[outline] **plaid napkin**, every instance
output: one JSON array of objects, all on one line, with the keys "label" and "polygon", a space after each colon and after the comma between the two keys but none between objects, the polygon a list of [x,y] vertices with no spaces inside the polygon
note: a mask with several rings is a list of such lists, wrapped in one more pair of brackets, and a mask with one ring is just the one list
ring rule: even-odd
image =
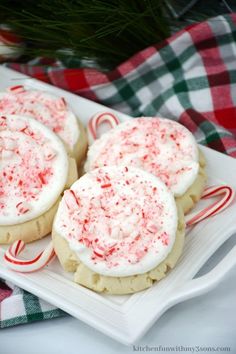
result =
[{"label": "plaid napkin", "polygon": [[[153,116],[157,115],[177,120],[193,132],[198,142],[236,158],[236,34],[236,14],[219,16],[204,22],[187,27],[160,44],[143,50],[110,72],[104,73],[94,69],[78,69],[66,68],[56,61],[53,65],[46,65],[44,59],[36,61],[32,64],[21,64],[13,63],[7,66],[11,68],[54,85],[133,116]],[[28,293],[13,287],[13,291],[10,296],[9,289],[6,298],[1,301],[1,327],[42,319],[60,316],[64,313],[45,303]],[[7,291],[0,286],[0,294]]]},{"label": "plaid napkin", "polygon": [[66,315],[62,310],[56,308],[52,305],[21,289],[10,283],[6,282],[0,281],[0,315],[1,313],[0,322],[0,328],[3,328],[34,321],[50,319],[53,318]]}]

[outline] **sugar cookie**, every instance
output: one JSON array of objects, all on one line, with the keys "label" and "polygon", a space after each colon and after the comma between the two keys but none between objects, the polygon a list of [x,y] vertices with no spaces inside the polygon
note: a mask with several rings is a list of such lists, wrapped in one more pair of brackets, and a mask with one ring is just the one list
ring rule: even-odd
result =
[{"label": "sugar cookie", "polygon": [[73,164],[67,154],[64,145],[58,137],[49,129],[37,121],[28,117],[16,115],[5,115],[0,117],[0,231],[0,243],[10,243],[16,239],[22,238],[24,241],[29,242],[44,236],[51,230],[52,222],[60,196],[67,185],[74,182],[77,178],[77,173]]},{"label": "sugar cookie", "polygon": [[9,87],[8,92],[0,92],[0,110],[1,114],[15,114],[27,116],[34,118],[48,127],[61,138],[65,145],[68,152],[76,161],[79,167],[84,158],[87,148],[87,137],[83,125],[69,108],[67,103],[64,97],[60,97],[48,92],[37,90],[28,90],[21,85]]},{"label": "sugar cookie", "polygon": [[200,198],[206,182],[205,163],[204,157],[199,151],[197,144],[194,137],[189,130],[182,125],[169,119],[159,118],[145,117],[127,120],[103,135],[91,145],[88,151],[87,160],[85,164],[85,171],[87,172],[102,166],[123,165],[141,168],[159,177],[167,186],[182,205],[185,213],[189,211]]},{"label": "sugar cookie", "polygon": [[69,190],[65,191],[54,220],[52,235],[55,250],[61,263],[65,270],[75,272],[74,281],[96,291],[102,291],[114,294],[121,294],[130,293],[144,289],[152,285],[155,280],[159,280],[164,277],[169,268],[174,267],[182,251],[184,240],[184,231],[185,227],[181,207],[178,214],[174,197],[161,180],[153,175],[137,168],[111,166],[96,169],[86,174],[73,184]]}]

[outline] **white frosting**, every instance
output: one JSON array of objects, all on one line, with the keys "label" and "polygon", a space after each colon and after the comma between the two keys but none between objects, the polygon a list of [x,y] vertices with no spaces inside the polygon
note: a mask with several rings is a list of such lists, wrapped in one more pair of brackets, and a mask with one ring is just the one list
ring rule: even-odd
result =
[{"label": "white frosting", "polygon": [[9,89],[9,92],[0,92],[0,110],[1,114],[14,114],[28,116],[37,120],[44,124],[56,133],[61,138],[68,148],[71,153],[73,153],[73,149],[78,140],[80,132],[77,120],[75,116],[68,108],[64,98],[55,96],[53,94],[35,90],[25,90],[23,86],[16,86],[16,89],[13,87]]},{"label": "white frosting", "polygon": [[73,184],[70,190],[65,191],[56,216],[54,222],[55,231],[67,240],[71,249],[76,253],[78,257],[88,268],[100,274],[110,276],[126,276],[144,273],[154,268],[164,260],[172,249],[175,240],[177,228],[177,216],[176,205],[172,194],[160,179],[140,169],[123,167],[103,167],[86,174]]},{"label": "white frosting", "polygon": [[63,144],[59,138],[49,129],[34,119],[27,117],[15,115],[0,116],[0,225],[10,225],[19,224],[33,219],[49,210],[59,197],[64,188],[67,179],[68,171],[68,158]]},{"label": "white frosting", "polygon": [[179,123],[166,119],[145,117],[141,118],[131,119],[120,124],[116,127],[103,135],[90,146],[87,157],[87,161],[85,165],[85,171],[89,171],[95,168],[112,165],[122,165],[138,167],[143,169],[161,178],[166,185],[171,189],[175,196],[182,196],[193,183],[197,176],[199,168],[198,157],[198,150],[196,142],[191,132]]}]

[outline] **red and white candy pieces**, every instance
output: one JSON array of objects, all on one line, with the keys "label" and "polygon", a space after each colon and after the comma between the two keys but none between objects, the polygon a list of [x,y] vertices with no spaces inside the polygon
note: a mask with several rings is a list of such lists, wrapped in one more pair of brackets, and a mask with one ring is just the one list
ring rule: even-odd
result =
[{"label": "red and white candy pieces", "polygon": [[[73,250],[77,252],[80,259],[89,267],[95,271],[108,275],[123,276],[130,274],[136,274],[148,269],[142,262],[151,247],[149,243],[144,245],[145,241],[136,230],[138,224],[151,238],[162,232],[158,242],[162,245],[163,250],[167,250],[173,240],[173,231],[172,236],[158,224],[156,217],[151,220],[147,220],[148,214],[142,207],[138,210],[139,200],[134,191],[135,199],[128,192],[128,201],[123,189],[132,188],[136,182],[129,178],[119,178],[124,185],[120,186],[116,179],[121,171],[128,173],[130,165],[111,169],[114,173],[110,176],[110,168],[98,169],[82,178],[69,190],[65,192],[57,216],[55,226],[61,235],[66,238]],[[217,214],[229,206],[235,198],[235,192],[229,185],[207,187],[201,198],[207,199],[215,196],[219,198],[201,211],[193,212],[186,219],[186,225],[190,227],[206,218]],[[51,242],[46,249],[30,261],[22,261],[17,257],[23,245],[19,240],[5,253],[5,260],[10,268],[20,272],[35,271],[42,268],[54,255]],[[98,127],[106,121],[113,129],[119,124],[119,120],[112,112],[104,112],[93,115],[88,125],[88,133],[92,141],[98,137]],[[139,150],[141,141],[131,141],[126,130],[119,129],[123,138],[126,142],[125,147],[127,153]],[[171,143],[171,148],[181,150],[176,134],[168,134],[168,140],[163,129],[163,143]],[[148,154],[141,150],[139,158],[145,163],[152,151],[150,146]],[[188,154],[192,155],[194,162],[197,155],[195,149],[188,148]],[[54,157],[54,152],[46,149],[45,157],[49,159]],[[18,205],[23,211],[28,209],[28,204]],[[155,200],[154,190],[148,198]],[[143,189],[143,193],[148,195],[148,186]],[[111,152],[108,147],[105,161]],[[131,122],[125,124],[135,127],[135,123]],[[4,120],[0,121],[0,127],[5,125]],[[163,212],[163,204],[158,210]],[[118,223],[119,215],[121,215],[121,219]],[[119,269],[119,262],[123,263]],[[151,186],[158,189],[160,186]],[[122,207],[119,212],[119,203]],[[119,140],[114,144],[120,144]],[[0,139],[0,151],[2,145]],[[95,179],[91,183],[90,178]]]}]

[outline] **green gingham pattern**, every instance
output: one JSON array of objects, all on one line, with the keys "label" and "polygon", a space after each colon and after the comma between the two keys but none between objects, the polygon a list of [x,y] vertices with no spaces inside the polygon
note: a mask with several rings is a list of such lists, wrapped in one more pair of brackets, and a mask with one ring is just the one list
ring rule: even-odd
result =
[{"label": "green gingham pattern", "polygon": [[[8,283],[7,285],[12,290],[11,295],[6,297],[5,299],[1,301],[0,306],[1,311],[0,312],[1,316],[0,321],[0,328],[4,328],[34,321],[38,321],[43,320],[50,319],[66,315],[62,310],[58,309],[54,306],[42,300],[28,292],[21,289],[12,284]],[[1,283],[0,288],[1,290]]]},{"label": "green gingham pattern", "polygon": [[[215,18],[186,28],[159,45],[150,47],[138,53],[111,72],[103,73],[93,69],[74,69],[66,68],[57,63],[51,65],[43,59],[30,64],[23,64],[13,63],[7,66],[26,74],[105,105],[135,117],[140,116],[153,116],[157,115],[170,118],[183,124],[194,134],[198,142],[236,158],[236,25],[236,15],[232,14]],[[1,301],[1,327],[47,318],[51,318],[64,315],[64,313],[46,304],[32,295],[20,290],[19,295],[15,289],[12,294]],[[6,310],[2,311],[4,305]],[[6,307],[9,301],[10,306]]]}]

